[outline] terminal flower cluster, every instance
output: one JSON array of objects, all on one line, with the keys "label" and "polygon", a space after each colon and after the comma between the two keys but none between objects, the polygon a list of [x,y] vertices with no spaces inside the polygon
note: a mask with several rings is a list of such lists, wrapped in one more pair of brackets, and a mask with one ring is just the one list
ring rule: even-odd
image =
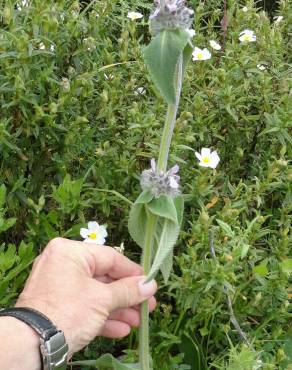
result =
[{"label": "terminal flower cluster", "polygon": [[192,15],[195,14],[193,10],[186,7],[184,0],[155,0],[156,8],[150,16],[150,28],[153,33],[156,34],[164,30],[171,30],[179,28],[185,29],[189,30],[193,21]]},{"label": "terminal flower cluster", "polygon": [[177,174],[179,171],[179,167],[180,166],[176,165],[166,172],[157,170],[155,159],[151,159],[151,169],[145,170],[142,172],[141,179],[140,183],[143,190],[150,190],[154,197],[158,198],[162,195],[169,195],[175,197],[180,194],[179,185],[180,178]]}]

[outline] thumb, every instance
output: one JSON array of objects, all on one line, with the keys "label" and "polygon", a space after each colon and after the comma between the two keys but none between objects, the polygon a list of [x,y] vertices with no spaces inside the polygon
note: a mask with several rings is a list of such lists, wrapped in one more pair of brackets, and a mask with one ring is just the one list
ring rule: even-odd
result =
[{"label": "thumb", "polygon": [[121,308],[126,308],[134,306],[141,303],[154,295],[157,289],[157,284],[155,280],[153,280],[145,284],[146,276],[135,276],[121,279],[107,285],[111,293],[111,304],[109,309],[112,311]]}]

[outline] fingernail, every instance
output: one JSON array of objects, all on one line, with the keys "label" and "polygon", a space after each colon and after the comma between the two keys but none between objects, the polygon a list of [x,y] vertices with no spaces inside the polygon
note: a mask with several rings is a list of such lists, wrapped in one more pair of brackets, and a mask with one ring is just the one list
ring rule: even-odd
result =
[{"label": "fingernail", "polygon": [[145,283],[145,279],[144,279],[139,282],[139,290],[141,295],[146,297],[150,297],[155,294],[155,293],[157,289],[157,284],[155,280],[151,280],[150,282]]}]

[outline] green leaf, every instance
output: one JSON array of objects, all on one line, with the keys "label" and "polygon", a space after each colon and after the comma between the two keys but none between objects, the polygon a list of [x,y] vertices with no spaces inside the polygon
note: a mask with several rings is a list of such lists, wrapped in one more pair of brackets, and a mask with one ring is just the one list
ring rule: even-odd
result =
[{"label": "green leaf", "polygon": [[172,249],[165,259],[163,263],[160,268],[161,272],[162,273],[165,284],[167,284],[169,279],[170,274],[172,269],[173,263],[173,249]]},{"label": "green leaf", "polygon": [[15,218],[10,218],[6,220],[4,220],[0,218],[0,233],[3,232],[7,231],[10,228],[16,223],[17,219]]},{"label": "green leaf", "polygon": [[128,227],[129,232],[133,240],[143,249],[145,236],[145,231],[147,219],[147,215],[145,207],[145,205],[140,203],[134,203],[134,204],[131,209],[129,214]]},{"label": "green leaf", "polygon": [[[168,104],[176,104],[175,74],[177,63],[185,48],[189,40],[189,34],[184,30],[178,29],[173,31],[167,30],[161,32],[152,40],[148,46],[143,49],[144,60],[150,72],[153,81],[161,93],[163,97]],[[185,62],[189,54],[189,50],[186,51]]]},{"label": "green leaf", "polygon": [[174,199],[174,204],[176,208],[177,213],[178,225],[181,226],[182,224],[183,217],[184,211],[184,200],[183,196],[179,196]]},{"label": "green leaf", "polygon": [[1,209],[4,205],[6,196],[6,188],[4,184],[2,184],[0,188],[0,207]]},{"label": "green leaf", "polygon": [[263,277],[265,277],[269,272],[266,265],[267,262],[265,261],[260,264],[254,267],[253,270],[254,273],[259,275]]},{"label": "green leaf", "polygon": [[72,362],[69,364],[74,365],[82,365],[92,367],[99,369],[99,367],[109,367],[114,370],[140,370],[140,368],[139,364],[135,363],[136,364],[124,364],[119,361],[116,359],[110,354],[106,354],[95,360],[77,361]]},{"label": "green leaf", "polygon": [[153,197],[154,197],[150,190],[144,190],[139,196],[135,202],[136,203],[146,204],[152,201]]},{"label": "green leaf", "polygon": [[192,55],[193,49],[192,45],[189,43],[188,42],[183,52],[183,75],[185,71],[188,63],[189,63],[190,60]]},{"label": "green leaf", "polygon": [[165,195],[163,195],[158,198],[153,200],[148,204],[148,208],[151,213],[160,217],[168,219],[172,221],[177,224],[178,222],[177,215],[177,211],[172,197]]},{"label": "green leaf", "polygon": [[247,254],[250,248],[250,245],[245,243],[244,243],[241,245],[240,252],[241,253],[240,256],[242,260]]},{"label": "green leaf", "polygon": [[222,221],[218,219],[216,220],[219,225],[221,228],[226,234],[228,236],[232,238],[234,237],[234,233],[229,225]]},{"label": "green leaf", "polygon": [[292,272],[292,259],[287,259],[280,263],[280,265],[282,269],[285,273],[291,274]]},{"label": "green leaf", "polygon": [[173,249],[179,235],[182,220],[184,204],[183,197],[179,196],[173,200],[175,205],[177,218],[177,222],[173,222],[172,220],[165,218],[159,218],[157,225],[157,232],[160,235],[156,235],[157,245],[158,243],[157,251],[152,266],[148,275],[146,281],[149,281],[154,278],[159,269],[163,270],[164,275],[164,279],[168,280],[171,269],[170,262],[170,257],[172,261]]}]

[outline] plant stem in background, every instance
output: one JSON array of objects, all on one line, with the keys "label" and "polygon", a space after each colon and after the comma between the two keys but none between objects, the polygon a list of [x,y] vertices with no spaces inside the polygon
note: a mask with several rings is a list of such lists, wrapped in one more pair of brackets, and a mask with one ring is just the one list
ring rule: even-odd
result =
[{"label": "plant stem in background", "polygon": [[[177,65],[175,81],[176,89],[176,104],[169,104],[160,147],[157,171],[166,171],[170,147],[176,120],[177,113],[180,97],[182,84],[183,70],[183,56],[181,56]],[[141,323],[139,331],[139,359],[141,370],[150,370],[149,332],[149,313],[148,302],[146,301],[141,306]],[[156,221],[156,216],[148,214],[145,235],[145,240],[142,258],[142,266],[145,274],[147,275],[150,270],[152,259],[152,253],[155,233]]]}]

